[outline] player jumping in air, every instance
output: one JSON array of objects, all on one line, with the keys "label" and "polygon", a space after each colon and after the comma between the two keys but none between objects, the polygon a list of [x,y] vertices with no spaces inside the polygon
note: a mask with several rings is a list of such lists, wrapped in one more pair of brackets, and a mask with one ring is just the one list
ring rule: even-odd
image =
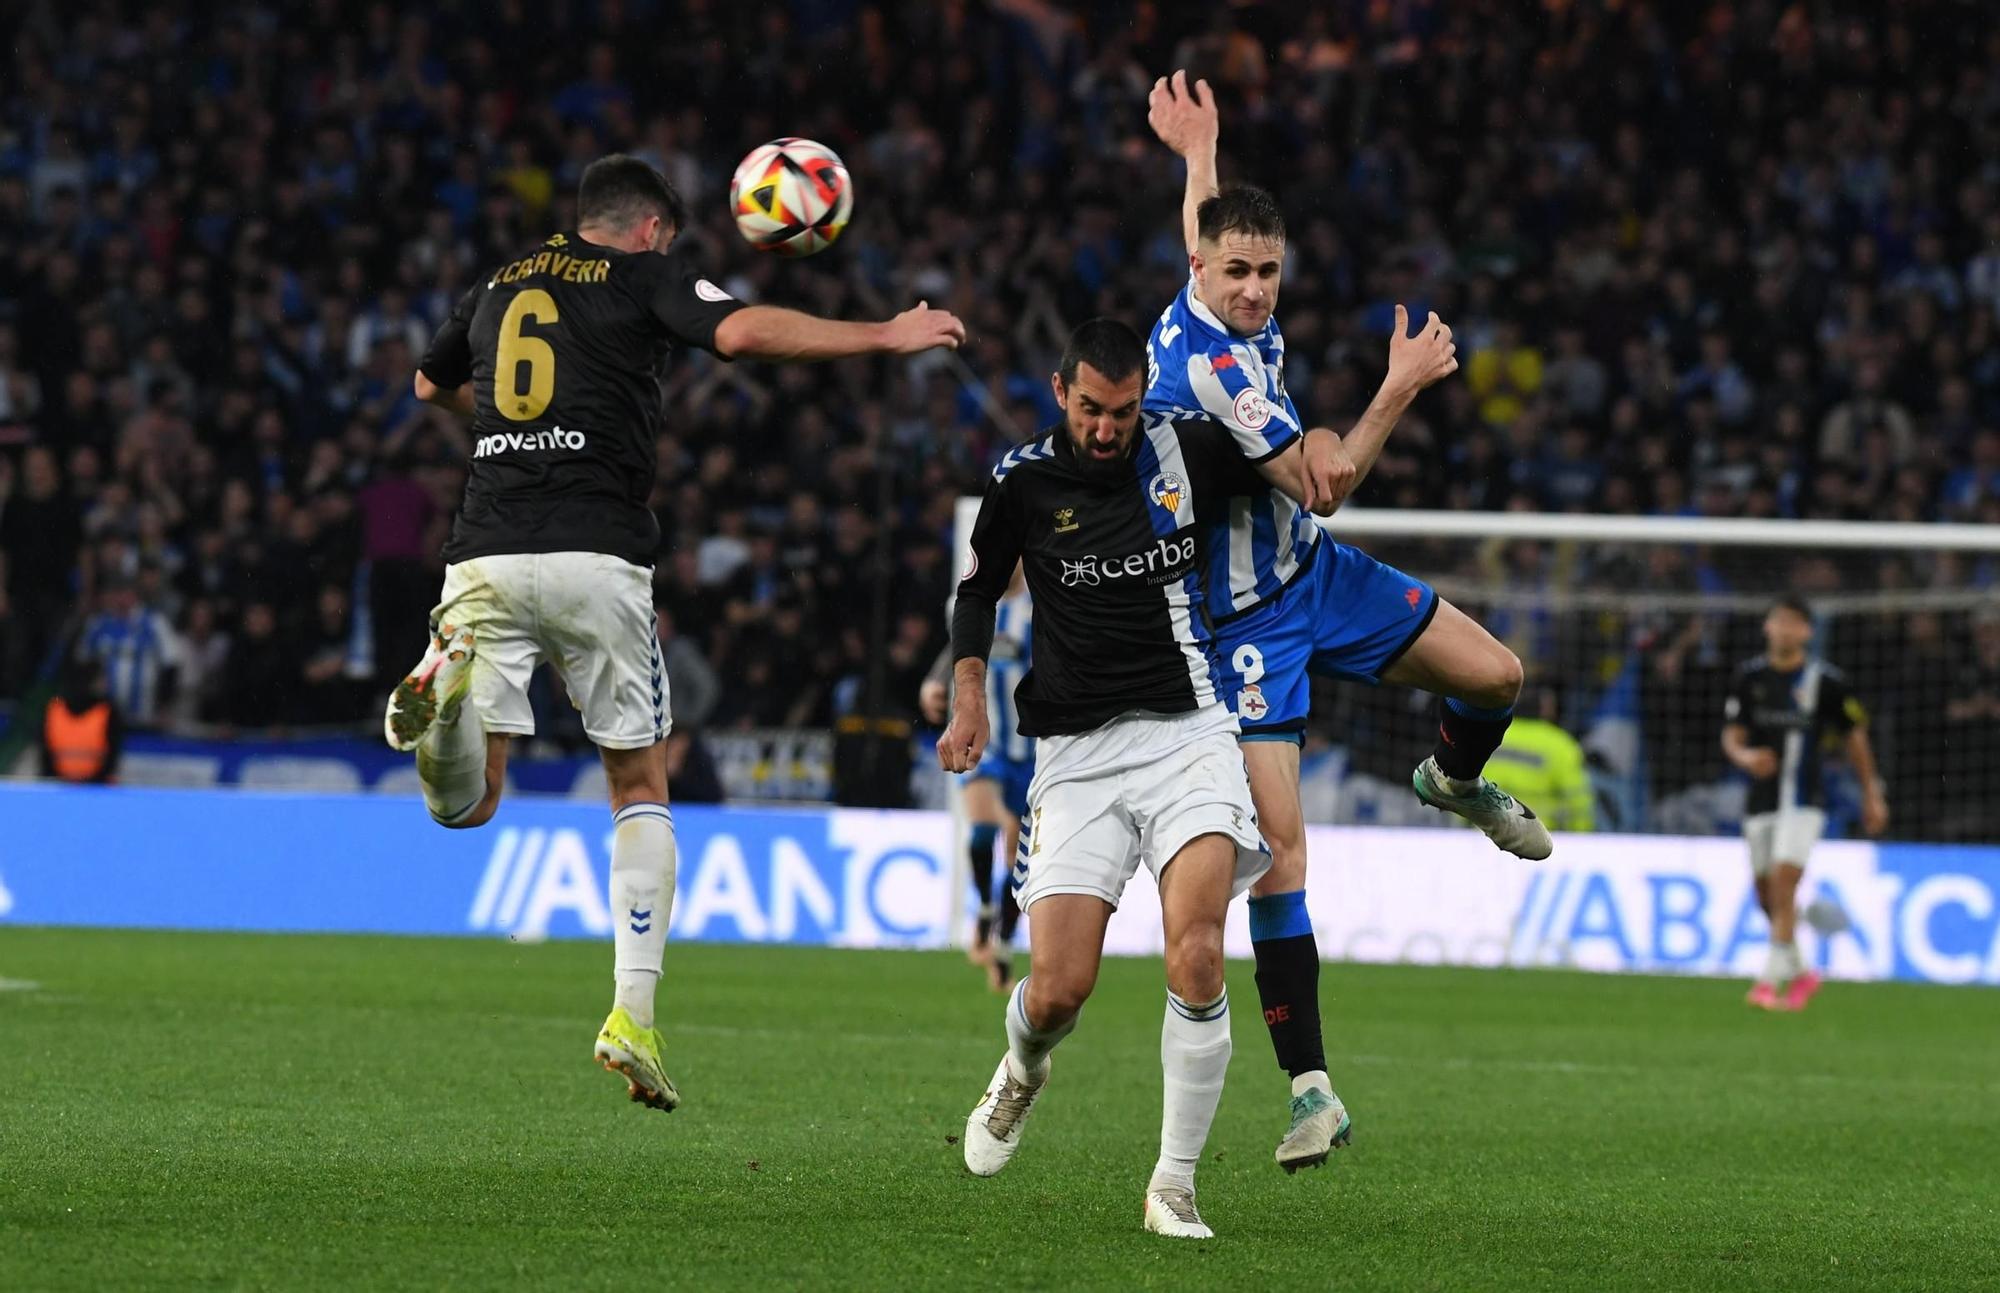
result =
[{"label": "player jumping in air", "polygon": [[[1268,479],[1303,497],[1304,452],[1289,445],[1254,469],[1215,421],[1140,418],[1144,349],[1136,333],[1114,320],[1095,320],[1073,334],[1053,383],[1065,421],[1002,459],[985,491],[953,617],[954,691],[950,725],[938,744],[944,769],[961,773],[977,765],[989,732],[984,683],[996,605],[1020,560],[1036,605],[1035,662],[1015,693],[1022,734],[1039,738],[1020,900],[1031,917],[1032,967],[1005,1007],[1008,1048],[967,1124],[963,1155],[971,1172],[992,1176],[1008,1164],[1050,1072],[1050,1053],[1071,1030],[1096,981],[1107,922],[1140,863],[1153,872],[1160,891],[1168,989],[1161,1043],[1164,1089],[1161,1152],[1145,1195],[1145,1228],[1176,1237],[1209,1237],[1195,1207],[1194,1171],[1221,1095],[1231,1047],[1221,934],[1228,904],[1268,868],[1236,740],[1237,718],[1222,704],[1201,605],[1202,521],[1228,513],[1233,496],[1262,491]],[[1448,342],[1427,341],[1433,368],[1449,362]]]},{"label": "player jumping in air", "polygon": [[[1307,511],[1281,491],[1267,490],[1213,523],[1204,608],[1214,624],[1223,700],[1240,718],[1245,761],[1273,865],[1251,892],[1250,917],[1259,992],[1279,1064],[1292,1078],[1290,1126],[1275,1155],[1287,1171],[1322,1163],[1351,1125],[1327,1075],[1317,994],[1319,957],[1305,900],[1307,863],[1298,780],[1310,674],[1415,687],[1441,695],[1439,743],[1412,776],[1422,802],[1467,818],[1507,851],[1531,860],[1550,856],[1552,837],[1534,814],[1482,775],[1506,729],[1522,684],[1522,667],[1513,653],[1421,581],[1323,536]],[[1158,321],[1148,346],[1147,412],[1214,419],[1253,457],[1283,451],[1305,428],[1283,382],[1284,340],[1274,317],[1285,250],[1284,220],[1271,196],[1251,187],[1219,191],[1216,172],[1217,111],[1205,81],[1190,89],[1181,72],[1154,85],[1149,118],[1160,139],[1188,162],[1183,224],[1191,268],[1190,281]],[[1392,345],[1389,377],[1342,443],[1351,469],[1332,472],[1342,498],[1366,476],[1398,419],[1421,388]],[[1450,330],[1432,313],[1416,339],[1449,343]],[[1407,338],[1407,314],[1396,307],[1397,338]],[[1318,482],[1328,470],[1314,464],[1309,477]]]},{"label": "player jumping in air", "polygon": [[[1020,734],[1013,695],[1031,660],[1032,600],[1026,590],[1024,572],[1018,567],[997,607],[995,635],[987,674],[987,701],[993,727],[984,758],[962,781],[964,810],[969,823],[968,848],[972,881],[979,898],[974,937],[967,956],[985,968],[993,991],[1005,992],[1012,984],[1012,947],[1021,913],[1006,865],[1001,866],[996,890],[995,845],[1010,866],[1018,852],[1027,796],[1035,765],[1035,741]],[[952,661],[948,647],[922,688],[920,704],[928,721],[946,722]]]},{"label": "player jumping in air", "polygon": [[1802,1010],[1820,986],[1821,976],[1805,966],[1796,947],[1796,894],[1809,854],[1825,828],[1820,747],[1829,731],[1843,734],[1847,756],[1863,788],[1862,826],[1872,836],[1887,827],[1888,811],[1866,730],[1866,714],[1837,668],[1808,654],[1814,626],[1805,602],[1789,595],[1772,606],[1763,623],[1766,651],[1740,668],[1726,702],[1721,745],[1728,760],[1751,779],[1744,828],[1757,895],[1772,929],[1766,965],[1746,997],[1749,1005],[1772,1010]]},{"label": "player jumping in air", "polygon": [[446,575],[423,660],[394,690],[384,719],[389,744],[415,753],[427,804],[437,822],[453,829],[482,826],[498,807],[510,738],[534,733],[527,684],[544,659],[559,670],[605,763],[614,821],[610,897],[615,923],[614,1006],[595,1042],[596,1060],[627,1078],[631,1099],[667,1111],[680,1097],[663,1070],[653,1005],[674,893],[676,850],[666,786],[667,690],[655,626],[651,569],[661,536],[646,502],[655,478],[663,369],[675,350],[693,346],[724,357],[807,360],[956,346],[965,334],[953,315],[919,306],[885,323],[839,322],[734,300],[670,245],[687,219],[679,194],[642,160],[612,155],[591,164],[581,179],[575,227],[503,264],[465,295],[435,336],[413,381],[417,396],[470,418],[474,446],[465,495],[445,549]]}]

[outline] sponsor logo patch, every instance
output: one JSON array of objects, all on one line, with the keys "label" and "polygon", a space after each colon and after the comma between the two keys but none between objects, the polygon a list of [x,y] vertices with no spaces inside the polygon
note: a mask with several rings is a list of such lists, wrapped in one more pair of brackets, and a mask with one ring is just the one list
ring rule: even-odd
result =
[{"label": "sponsor logo patch", "polygon": [[730,294],[706,278],[696,280],[694,291],[700,299],[713,303],[718,303],[735,300]]}]

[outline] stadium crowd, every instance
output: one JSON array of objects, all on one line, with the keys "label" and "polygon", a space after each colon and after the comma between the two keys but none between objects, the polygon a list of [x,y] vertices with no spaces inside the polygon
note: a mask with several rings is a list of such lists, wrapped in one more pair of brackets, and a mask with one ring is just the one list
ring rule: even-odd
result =
[{"label": "stadium crowd", "polygon": [[[952,506],[1007,444],[1053,419],[1046,377],[1067,326],[1095,313],[1147,324],[1182,282],[1177,165],[1147,130],[1144,95],[1155,76],[1185,65],[1220,92],[1225,174],[1275,189],[1292,225],[1283,301],[1289,386],[1310,420],[1342,427],[1373,393],[1393,302],[1440,311],[1455,327],[1466,369],[1400,427],[1361,501],[1412,507],[2000,522],[2000,37],[1973,0],[1615,3],[1598,0],[1309,0],[1237,5],[809,0],[738,7],[697,0],[157,3],[25,0],[0,17],[9,55],[0,112],[0,696],[21,696],[73,649],[100,656],[131,725],[362,723],[417,653],[469,447],[462,427],[412,398],[408,379],[435,324],[480,271],[565,224],[579,169],[610,149],[647,157],[698,213],[687,233],[735,295],[875,318],[923,297],[966,318],[972,339],[960,355],[782,370],[696,359],[674,366],[654,500],[664,536],[657,585],[683,723],[824,726],[857,709],[906,711],[942,637]],[[856,221],[835,249],[807,263],[758,257],[734,235],[724,199],[731,167],[754,143],[808,132],[842,152],[855,177]],[[1413,569],[1506,590],[1629,585],[1696,591],[1798,584],[1799,567],[1732,570],[1683,554],[1580,554],[1526,544],[1396,551]],[[1657,691],[1711,633],[1691,614],[1556,641],[1528,626],[1508,638],[1574,709],[1636,651]],[[1963,583],[1985,572],[1949,559],[1874,557],[1811,569],[1822,591]],[[1992,685],[1986,636],[1957,615],[1871,629]]]}]

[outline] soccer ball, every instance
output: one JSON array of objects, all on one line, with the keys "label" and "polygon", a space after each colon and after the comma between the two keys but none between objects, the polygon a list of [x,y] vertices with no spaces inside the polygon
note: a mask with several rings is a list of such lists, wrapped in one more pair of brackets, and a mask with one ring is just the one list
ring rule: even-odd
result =
[{"label": "soccer ball", "polygon": [[731,210],[741,233],[754,247],[789,257],[809,256],[832,244],[850,220],[853,202],[850,175],[838,155],[818,141],[787,137],[768,142],[751,151],[736,168],[730,187]]}]

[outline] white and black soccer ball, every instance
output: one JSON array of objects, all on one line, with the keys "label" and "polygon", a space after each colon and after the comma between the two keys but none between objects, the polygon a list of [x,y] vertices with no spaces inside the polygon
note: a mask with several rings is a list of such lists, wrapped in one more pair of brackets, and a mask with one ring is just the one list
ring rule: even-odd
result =
[{"label": "white and black soccer ball", "polygon": [[813,140],[786,137],[754,148],[739,164],[732,179],[729,197],[732,213],[740,232],[754,247],[790,258],[815,254],[836,240],[849,222],[853,205],[852,184],[847,170],[836,152]]}]

